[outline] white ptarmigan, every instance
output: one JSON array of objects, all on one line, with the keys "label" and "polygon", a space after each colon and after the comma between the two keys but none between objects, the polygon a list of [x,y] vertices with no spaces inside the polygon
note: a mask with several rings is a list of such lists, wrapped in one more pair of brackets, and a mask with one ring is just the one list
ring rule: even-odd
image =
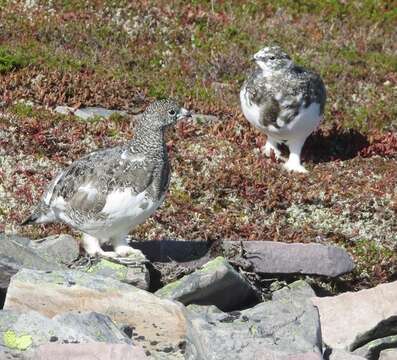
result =
[{"label": "white ptarmigan", "polygon": [[[21,224],[39,224],[55,222],[63,222],[83,232],[82,245],[89,256],[98,255],[108,257],[127,256],[138,251],[127,245],[126,236],[135,227],[151,216],[164,200],[170,180],[170,167],[165,140],[165,130],[179,119],[191,115],[186,109],[182,108],[173,100],[161,100],[150,104],[136,124],[134,138],[124,145],[95,152],[75,161],[52,181],[40,202],[31,215]],[[104,251],[100,246],[108,242],[112,244],[114,251]]]},{"label": "white ptarmigan", "polygon": [[263,150],[266,156],[270,156],[272,150],[276,157],[281,158],[278,144],[284,143],[289,149],[289,157],[284,166],[288,171],[308,172],[301,164],[301,151],[306,139],[320,123],[323,115],[326,98],[326,91],[322,79],[315,73],[295,64],[287,54],[278,46],[272,46],[263,48],[253,56],[256,66],[247,78],[240,92],[240,100],[243,114],[251,124],[266,133],[267,141]]}]

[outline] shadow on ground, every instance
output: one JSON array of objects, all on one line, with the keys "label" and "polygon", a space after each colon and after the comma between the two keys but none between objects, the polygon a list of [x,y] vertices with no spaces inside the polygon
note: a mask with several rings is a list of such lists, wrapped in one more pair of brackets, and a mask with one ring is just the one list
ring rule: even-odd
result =
[{"label": "shadow on ground", "polygon": [[208,253],[211,244],[206,241],[183,241],[171,240],[165,239],[167,240],[137,241],[132,240],[130,244],[133,248],[141,250],[150,261],[155,262],[161,262],[165,263],[174,261],[180,263],[193,261],[201,259]]},{"label": "shadow on ground", "polygon": [[366,136],[354,129],[345,129],[335,126],[326,130],[320,129],[311,135],[306,142],[303,151],[303,157],[306,161],[310,161],[314,163],[320,163],[338,160],[348,160],[357,156],[365,148],[369,146],[369,142]]}]

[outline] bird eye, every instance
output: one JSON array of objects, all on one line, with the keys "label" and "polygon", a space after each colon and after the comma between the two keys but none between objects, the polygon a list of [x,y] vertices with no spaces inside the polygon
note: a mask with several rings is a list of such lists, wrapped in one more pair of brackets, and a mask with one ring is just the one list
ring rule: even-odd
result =
[{"label": "bird eye", "polygon": [[176,114],[176,111],[174,110],[169,110],[168,114],[169,112],[169,116],[170,114],[172,116]]}]

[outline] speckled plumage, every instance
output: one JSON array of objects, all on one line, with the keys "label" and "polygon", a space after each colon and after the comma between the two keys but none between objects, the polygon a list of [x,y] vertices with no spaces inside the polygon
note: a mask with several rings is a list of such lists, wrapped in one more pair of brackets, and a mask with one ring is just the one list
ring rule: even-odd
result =
[{"label": "speckled plumage", "polygon": [[179,107],[173,100],[161,100],[150,105],[136,124],[134,138],[128,143],[118,147],[101,150],[90,154],[75,161],[52,181],[42,199],[33,213],[23,224],[61,221],[83,232],[83,246],[90,255],[98,254],[114,256],[114,252],[107,254],[101,250],[100,244],[110,241],[115,249],[117,255],[125,256],[134,251],[125,244],[125,237],[131,229],[141,223],[155,211],[164,199],[169,184],[170,168],[164,136],[166,128],[174,124],[176,120],[189,114],[186,110]]},{"label": "speckled plumage", "polygon": [[300,155],[301,149],[306,139],[319,124],[323,115],[326,97],[325,87],[319,75],[293,63],[289,56],[278,46],[264,48],[254,55],[256,66],[248,76],[240,92],[240,98],[243,112],[248,121],[268,135],[268,141],[265,147],[265,152],[268,157],[273,150],[277,156],[281,155],[276,144],[283,143],[290,148],[290,157],[285,166],[288,170],[306,172],[300,162]]}]

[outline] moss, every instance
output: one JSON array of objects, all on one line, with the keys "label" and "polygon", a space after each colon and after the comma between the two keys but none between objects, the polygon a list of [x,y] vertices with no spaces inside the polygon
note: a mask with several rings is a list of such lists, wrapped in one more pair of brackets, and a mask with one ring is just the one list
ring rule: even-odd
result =
[{"label": "moss", "polygon": [[23,351],[29,348],[32,344],[32,337],[29,335],[23,335],[17,336],[15,332],[11,330],[7,330],[3,335],[3,339],[5,346],[11,349],[14,349]]},{"label": "moss", "polygon": [[124,265],[115,263],[111,261],[105,259],[101,259],[98,263],[90,267],[87,271],[87,273],[98,273],[104,270],[109,269],[115,272],[118,278],[120,279],[124,279],[126,275],[127,269],[128,268]]},{"label": "moss", "polygon": [[29,117],[33,115],[34,111],[33,112],[33,108],[31,105],[21,102],[14,105],[13,106],[11,110],[12,112],[21,117]]},{"label": "moss", "polygon": [[17,51],[12,52],[8,49],[4,47],[0,47],[0,73],[5,73],[25,66],[29,63],[27,59],[21,52]]},{"label": "moss", "polygon": [[258,334],[258,330],[256,326],[254,325],[252,325],[249,329],[250,334],[253,336],[257,335]]},{"label": "moss", "polygon": [[200,270],[197,271],[202,272],[210,272],[215,270],[220,267],[220,266],[225,265],[227,266],[228,264],[224,257],[219,256],[205,264]]},{"label": "moss", "polygon": [[182,279],[175,281],[166,285],[162,288],[157,291],[156,294],[157,295],[161,297],[166,297],[172,294],[172,292],[182,284]]}]

